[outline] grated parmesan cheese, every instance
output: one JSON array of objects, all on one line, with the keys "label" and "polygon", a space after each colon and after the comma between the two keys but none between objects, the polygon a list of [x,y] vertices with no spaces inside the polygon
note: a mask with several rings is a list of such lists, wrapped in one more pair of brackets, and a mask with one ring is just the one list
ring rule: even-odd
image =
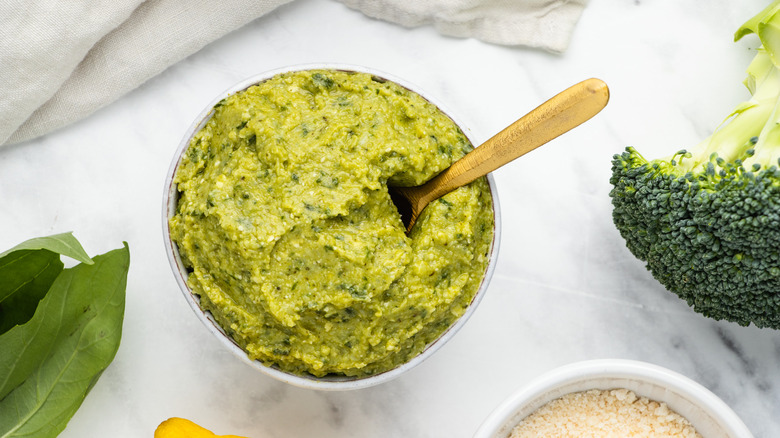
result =
[{"label": "grated parmesan cheese", "polygon": [[665,403],[654,401],[644,397],[639,397],[628,389],[614,389],[612,390],[596,390],[567,394],[543,406],[521,421],[513,430],[509,438],[698,438],[702,437],[687,420],[669,408]]}]

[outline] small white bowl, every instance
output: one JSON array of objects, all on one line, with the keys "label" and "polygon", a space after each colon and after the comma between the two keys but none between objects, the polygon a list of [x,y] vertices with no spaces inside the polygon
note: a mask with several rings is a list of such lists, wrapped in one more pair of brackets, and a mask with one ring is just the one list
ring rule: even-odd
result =
[{"label": "small white bowl", "polygon": [[471,137],[470,131],[439,103],[422,92],[419,88],[389,74],[368,68],[350,65],[336,64],[311,64],[273,70],[249,78],[229,88],[214,99],[201,113],[186,132],[175,153],[165,181],[163,200],[163,233],[166,252],[177,282],[188,303],[198,318],[222,344],[249,365],[276,379],[299,387],[322,390],[350,390],[368,387],[392,380],[416,366],[429,357],[455,335],[473,313],[486,291],[494,270],[499,247],[501,226],[500,213],[495,182],[491,174],[487,176],[492,199],[494,218],[494,236],[489,252],[488,265],[478,290],[464,314],[423,351],[411,360],[383,373],[362,377],[328,376],[318,378],[314,376],[292,374],[248,358],[247,353],[225,333],[210,313],[202,310],[200,306],[200,298],[192,292],[187,284],[187,271],[181,259],[177,246],[171,239],[168,220],[175,212],[178,196],[177,188],[173,181],[174,175],[189,144],[191,138],[203,127],[213,114],[213,107],[224,98],[269,79],[280,73],[316,69],[352,71],[371,74],[398,84],[418,94],[436,106],[453,120],[472,144],[477,145]]},{"label": "small white bowl", "polygon": [[680,374],[656,365],[637,361],[617,359],[605,359],[574,363],[546,373],[512,395],[494,410],[477,431],[473,438],[507,438],[513,429],[521,420],[546,404],[567,394],[595,389],[604,390],[624,388],[649,399],[665,403],[673,410],[688,420],[703,438],[754,438],[751,433],[739,417],[718,397],[700,384]]}]

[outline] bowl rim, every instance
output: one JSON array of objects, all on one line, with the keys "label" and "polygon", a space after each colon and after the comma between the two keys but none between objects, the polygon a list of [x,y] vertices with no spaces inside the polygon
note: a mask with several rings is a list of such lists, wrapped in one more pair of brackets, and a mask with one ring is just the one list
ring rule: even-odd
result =
[{"label": "bowl rim", "polygon": [[[652,363],[628,359],[596,359],[572,363],[554,369],[542,374],[514,392],[496,407],[483,422],[474,434],[474,438],[490,438],[507,437],[516,424],[522,419],[520,415],[524,410],[527,415],[549,402],[563,395],[551,395],[555,389],[599,379],[623,380],[630,379],[663,387],[671,394],[675,394],[705,412],[711,420],[725,432],[729,438],[753,438],[752,434],[736,413],[720,398],[701,384],[682,374]],[[589,389],[602,388],[594,382]],[[656,399],[656,401],[670,403],[666,400]]]},{"label": "bowl rim", "polygon": [[418,365],[449,341],[469,319],[483,298],[493,276],[499,251],[501,232],[501,213],[495,181],[491,173],[486,176],[490,191],[494,216],[493,237],[488,253],[488,263],[479,287],[464,313],[435,340],[426,346],[424,350],[408,361],[384,372],[363,377],[327,376],[320,378],[313,376],[292,374],[250,358],[223,330],[210,314],[200,309],[199,298],[189,288],[186,281],[187,275],[176,245],[171,239],[168,220],[174,211],[177,199],[176,187],[173,178],[192,137],[212,116],[214,106],[226,97],[283,73],[320,69],[356,72],[370,74],[395,83],[416,93],[434,105],[454,122],[472,144],[476,145],[471,132],[452,111],[446,108],[441,102],[422,91],[422,87],[389,73],[365,66],[337,63],[307,63],[268,70],[246,78],[229,87],[212,99],[189,126],[176,149],[165,179],[162,207],[162,217],[163,239],[168,260],[179,287],[190,307],[199,319],[221,344],[250,366],[275,379],[299,387],[327,391],[340,391],[367,388],[395,379]]}]

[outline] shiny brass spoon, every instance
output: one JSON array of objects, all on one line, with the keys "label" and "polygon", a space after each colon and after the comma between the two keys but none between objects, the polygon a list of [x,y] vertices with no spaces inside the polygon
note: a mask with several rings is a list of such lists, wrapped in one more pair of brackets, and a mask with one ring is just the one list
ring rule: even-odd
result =
[{"label": "shiny brass spoon", "polygon": [[414,187],[390,187],[391,196],[401,216],[407,232],[411,230],[419,215],[428,204],[453,190],[489,173],[544,144],[590,119],[605,107],[609,99],[609,91],[607,85],[599,79],[591,78],[570,87],[542,104],[464,156],[425,184]]}]

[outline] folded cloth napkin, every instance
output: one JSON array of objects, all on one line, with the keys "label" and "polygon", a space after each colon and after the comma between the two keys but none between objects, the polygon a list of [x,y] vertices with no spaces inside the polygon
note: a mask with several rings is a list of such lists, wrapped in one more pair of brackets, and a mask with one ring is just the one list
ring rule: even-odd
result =
[{"label": "folded cloth napkin", "polygon": [[428,0],[420,1],[398,0],[339,0],[346,5],[359,10],[369,16],[397,23],[407,27],[414,27],[432,23],[436,30],[445,35],[457,37],[472,37],[491,43],[505,45],[538,47],[553,52],[564,52],[568,45],[572,31],[588,0]]},{"label": "folded cloth napkin", "polygon": [[[87,116],[215,40],[292,0],[233,0],[226,2],[199,0],[41,0],[33,2],[22,0],[7,0],[0,5],[3,23],[0,30],[0,145],[16,143],[38,137]],[[554,52],[564,51],[587,0],[339,0],[344,4],[369,16],[409,27],[431,24],[442,34],[459,37],[473,37],[490,43],[536,47]]]}]

